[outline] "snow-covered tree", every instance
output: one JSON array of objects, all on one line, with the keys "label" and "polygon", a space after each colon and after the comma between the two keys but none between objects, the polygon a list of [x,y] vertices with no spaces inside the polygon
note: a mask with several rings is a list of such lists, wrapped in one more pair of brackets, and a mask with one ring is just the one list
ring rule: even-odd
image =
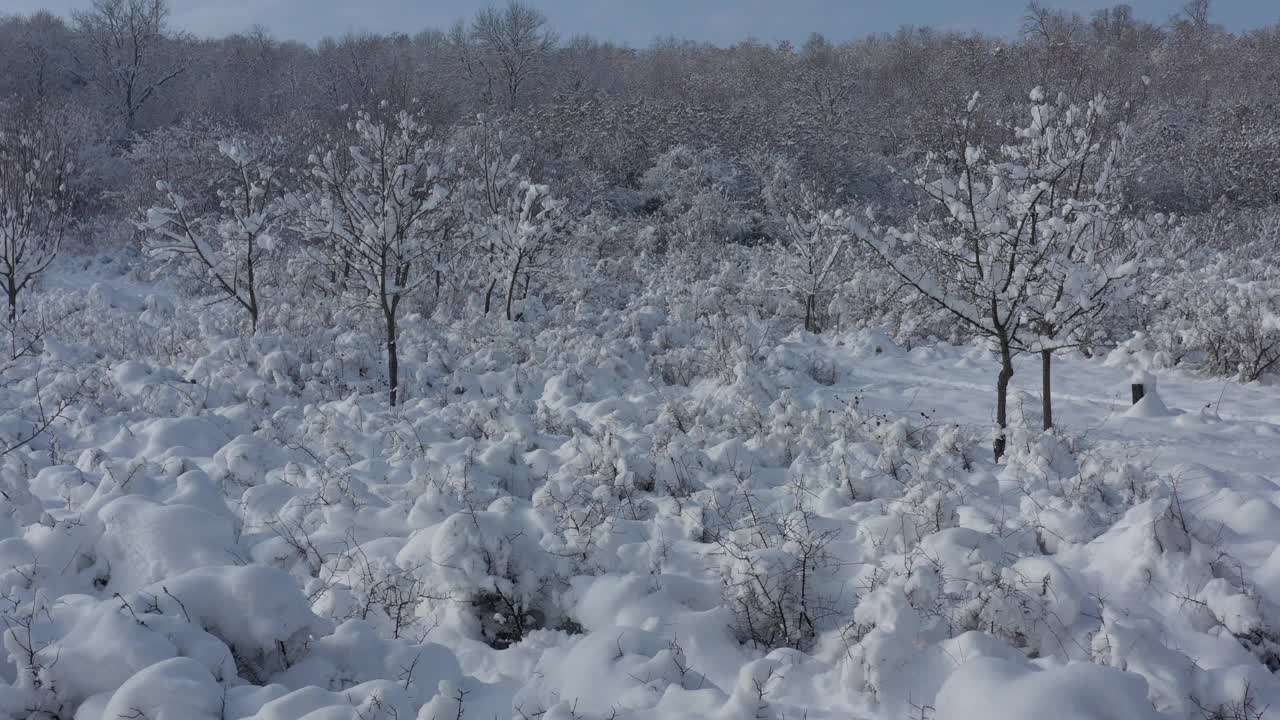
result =
[{"label": "snow-covered tree", "polygon": [[449,161],[445,146],[432,136],[431,126],[415,115],[404,110],[386,122],[365,113],[359,113],[352,124],[350,144],[335,139],[329,148],[314,152],[309,159],[313,188],[301,211],[300,230],[316,243],[322,260],[341,279],[340,289],[359,305],[379,313],[383,319],[390,406],[398,405],[400,393],[399,375],[398,322],[404,300],[434,278],[433,269],[439,261],[436,251],[446,243],[455,225],[455,213],[449,204],[445,163]]},{"label": "snow-covered tree", "polygon": [[1118,218],[1116,210],[1096,201],[1080,206],[1062,207],[1065,217],[1054,218],[1063,221],[1059,229],[1066,236],[1059,240],[1061,247],[1048,260],[1027,306],[1032,349],[1038,351],[1041,359],[1042,407],[1043,429],[1053,428],[1052,391],[1052,357],[1059,351],[1088,346],[1107,335],[1106,316],[1116,302],[1126,299],[1135,292],[1140,258],[1147,236],[1143,220]]},{"label": "snow-covered tree", "polygon": [[714,247],[744,234],[749,223],[749,214],[742,205],[740,189],[744,182],[744,175],[733,161],[715,148],[697,148],[677,144],[656,158],[653,165],[641,178],[642,211],[653,216],[658,224],[658,251],[686,251]]},{"label": "snow-covered tree", "polygon": [[563,233],[565,202],[553,197],[548,186],[533,182],[524,171],[521,156],[511,151],[508,135],[496,122],[483,116],[461,136],[466,155],[462,168],[462,186],[471,248],[485,279],[484,307],[486,314],[490,311],[495,292],[501,285],[505,293],[505,316],[509,320],[514,318],[514,302],[522,280],[526,290],[534,275],[546,270],[559,245],[558,241]]},{"label": "snow-covered tree", "polygon": [[1017,132],[1021,143],[1002,149],[1008,164],[1036,191],[1038,200],[1026,209],[1033,230],[1047,247],[1045,257],[1031,281],[1026,306],[1032,348],[1040,353],[1042,372],[1042,415],[1044,430],[1053,427],[1051,358],[1056,351],[1082,346],[1101,333],[1099,322],[1111,304],[1132,294],[1139,256],[1146,234],[1142,221],[1121,217],[1117,187],[1128,166],[1123,156],[1128,128],[1113,116],[1104,98],[1096,98],[1085,107],[1069,106],[1063,96],[1050,103],[1041,90],[1032,93],[1031,122]]},{"label": "snow-covered tree", "polygon": [[499,265],[506,276],[506,292],[505,311],[507,320],[513,320],[513,304],[519,281],[523,279],[527,287],[533,276],[547,269],[549,261],[553,258],[563,231],[564,202],[553,197],[548,186],[526,180],[521,180],[509,202],[506,212],[495,217],[491,229],[497,242]]},{"label": "snow-covered tree", "polygon": [[804,327],[807,332],[821,333],[832,293],[848,279],[841,263],[852,239],[826,198],[813,189],[798,181],[790,164],[783,161],[775,161],[769,170],[763,188],[765,204],[779,240],[772,248],[773,266],[786,292],[798,298],[804,309]]},{"label": "snow-covered tree", "polygon": [[465,216],[467,234],[472,250],[473,265],[479,272],[481,281],[484,285],[484,311],[487,315],[491,310],[493,297],[501,278],[495,268],[500,267],[498,242],[492,231],[493,221],[505,211],[519,181],[521,156],[509,147],[510,137],[501,125],[485,115],[480,115],[473,124],[460,131],[458,141],[461,147],[459,196]]},{"label": "snow-covered tree", "polygon": [[874,234],[861,227],[857,232],[902,280],[977,335],[993,340],[999,356],[994,451],[997,460],[1003,456],[1006,444],[1008,385],[1014,374],[1013,357],[1022,351],[1059,348],[1065,330],[1094,315],[1133,269],[1125,263],[1108,264],[1102,256],[1113,236],[1102,229],[1110,214],[1102,198],[1112,175],[1117,145],[1108,139],[1113,127],[1100,98],[1083,107],[1048,102],[1039,87],[1031,93],[1030,123],[1014,132],[1018,142],[992,151],[974,138],[978,127],[978,95],[974,94],[960,122],[962,142],[957,152],[947,157],[929,157],[915,181],[935,211],[920,218],[911,229]]},{"label": "snow-covered tree", "polygon": [[71,221],[69,179],[74,169],[71,147],[59,136],[56,118],[41,106],[0,108],[0,290],[4,291],[8,309],[8,321],[11,326],[17,321],[19,297],[55,259],[64,234]]},{"label": "snow-covered tree", "polygon": [[256,333],[262,310],[261,288],[263,276],[285,224],[286,211],[279,169],[273,160],[275,143],[268,141],[254,143],[241,139],[217,141],[218,166],[222,176],[215,182],[218,208],[208,213],[193,212],[188,200],[167,180],[157,180],[157,188],[163,195],[165,203],[151,207],[138,227],[146,234],[145,247],[149,254],[169,260],[176,260],[194,267],[205,283],[242,307],[249,316],[252,331]]}]

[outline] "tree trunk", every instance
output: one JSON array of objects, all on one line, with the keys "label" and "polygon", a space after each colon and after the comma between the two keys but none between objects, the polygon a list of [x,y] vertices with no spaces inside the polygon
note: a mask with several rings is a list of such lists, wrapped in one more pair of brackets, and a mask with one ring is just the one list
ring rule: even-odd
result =
[{"label": "tree trunk", "polygon": [[515,268],[512,271],[507,291],[505,313],[507,321],[512,321],[512,307],[522,263],[522,258],[518,257]]},{"label": "tree trunk", "polygon": [[389,407],[397,407],[398,395],[399,365],[397,336],[396,313],[394,308],[384,309],[384,315],[386,323],[386,335],[387,365],[389,385]]},{"label": "tree trunk", "polygon": [[1042,401],[1043,429],[1047,431],[1053,427],[1052,392],[1051,383],[1051,372],[1052,354],[1050,350],[1044,349],[1041,353],[1042,379]]},{"label": "tree trunk", "polygon": [[18,290],[16,284],[11,280],[6,289],[7,293],[8,311],[8,321],[11,326],[16,325],[17,303],[17,298]]},{"label": "tree trunk", "polygon": [[256,291],[255,266],[255,246],[254,239],[251,235],[248,240],[248,251],[246,267],[248,302],[248,310],[251,321],[251,332],[255,336],[259,317],[259,311]]},{"label": "tree trunk", "polygon": [[993,444],[994,459],[998,463],[1005,454],[1007,443],[1007,404],[1009,383],[1014,374],[1011,351],[1008,342],[1005,338],[1000,338],[1001,346],[1001,368],[997,382],[997,397],[996,420],[998,431]]},{"label": "tree trunk", "polygon": [[496,277],[492,279],[485,295],[484,314],[488,315],[491,309],[491,303],[493,294],[498,280]]},{"label": "tree trunk", "polygon": [[806,331],[816,334],[818,331],[816,326],[815,309],[816,302],[814,294],[807,294],[805,300],[805,313],[804,326]]}]

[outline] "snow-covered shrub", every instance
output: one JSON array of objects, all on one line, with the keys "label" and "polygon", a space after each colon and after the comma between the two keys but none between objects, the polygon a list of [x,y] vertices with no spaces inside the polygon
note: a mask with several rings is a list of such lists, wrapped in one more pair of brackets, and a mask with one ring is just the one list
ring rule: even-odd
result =
[{"label": "snow-covered shrub", "polygon": [[[543,529],[535,513],[506,498],[487,510],[477,510],[454,514],[433,530],[429,547],[422,548],[422,567],[427,571],[432,594],[442,597],[467,616],[471,631],[492,647],[503,649],[519,642],[535,630],[569,626],[569,619],[559,607],[558,598],[563,591],[568,559],[539,547]],[[419,555],[407,550],[402,559],[412,561]]]},{"label": "snow-covered shrub", "polygon": [[768,501],[754,496],[754,490],[744,483],[718,502],[714,512],[724,525],[709,528],[719,563],[725,599],[735,617],[733,631],[740,642],[764,649],[787,647],[806,651],[812,649],[819,635],[831,629],[841,614],[833,582],[838,560],[829,547],[841,532],[841,527],[822,518],[806,506],[808,489],[800,486],[790,490],[792,497],[782,508],[771,507]]},{"label": "snow-covered shrub", "polygon": [[656,219],[657,230],[650,250],[662,254],[669,251],[694,250],[703,251],[746,238],[751,227],[752,217],[743,202],[743,187],[747,181],[739,167],[716,148],[696,148],[680,145],[667,150],[656,159],[653,166],[641,177],[638,213]]},{"label": "snow-covered shrub", "polygon": [[1202,369],[1212,375],[1237,376],[1242,382],[1253,382],[1275,368],[1280,359],[1280,289],[1275,280],[1236,281],[1226,279],[1211,284],[1197,282],[1183,298],[1188,304],[1190,316],[1181,334],[1181,343],[1203,353]]}]

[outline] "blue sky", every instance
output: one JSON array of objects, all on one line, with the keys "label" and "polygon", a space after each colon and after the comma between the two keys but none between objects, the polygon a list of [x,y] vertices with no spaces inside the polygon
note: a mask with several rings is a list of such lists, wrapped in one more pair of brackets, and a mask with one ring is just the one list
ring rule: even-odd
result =
[{"label": "blue sky", "polygon": [[[1017,31],[1027,0],[531,0],[564,36],[584,32],[634,46],[646,46],[655,36],[670,35],[724,44],[751,36],[770,43],[784,39],[800,42],[814,30],[838,41],[875,32],[889,32],[905,24],[928,25],[941,29],[976,30],[1005,34]],[[444,27],[489,3],[485,0],[171,0],[174,24],[199,35],[225,35],[262,23],[278,36],[311,42],[327,35],[339,35],[347,31],[413,32],[428,26]],[[1275,0],[1214,0],[1214,20],[1235,31],[1280,22],[1280,3]],[[89,0],[0,0],[0,12],[25,13],[44,8],[63,14],[89,5]],[[1161,23],[1182,6],[1183,0],[1129,0],[1138,16]],[[1046,5],[1087,13],[1117,3],[1104,0],[1050,0]]]}]

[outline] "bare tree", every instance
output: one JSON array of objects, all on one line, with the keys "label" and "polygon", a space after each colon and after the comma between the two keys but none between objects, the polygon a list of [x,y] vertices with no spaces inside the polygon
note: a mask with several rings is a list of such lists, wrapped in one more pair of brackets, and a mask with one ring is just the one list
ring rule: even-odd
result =
[{"label": "bare tree", "polygon": [[69,207],[72,200],[67,181],[73,168],[71,147],[58,134],[59,123],[54,115],[41,105],[0,107],[0,288],[4,291],[8,306],[8,322],[12,327],[17,321],[19,297],[54,260],[72,216]]},{"label": "bare tree", "polygon": [[159,90],[186,71],[187,65],[167,51],[173,37],[166,26],[170,10],[166,0],[93,0],[93,10],[74,14],[75,26],[81,37],[82,47],[76,58],[77,74],[83,81],[98,88],[117,109],[121,116],[126,134],[135,130],[138,111],[153,99]]},{"label": "bare tree", "polygon": [[453,29],[452,41],[465,72],[482,85],[482,91],[487,101],[493,103],[502,102],[509,108],[515,108],[522,94],[543,69],[544,62],[556,45],[557,37],[547,26],[547,18],[537,9],[514,0],[503,7],[488,7],[476,13],[468,29],[460,24]]},{"label": "bare tree", "polygon": [[0,96],[15,95],[42,100],[64,94],[71,88],[70,78],[67,72],[69,65],[70,32],[63,19],[46,11],[40,11],[29,16],[12,18],[8,22],[0,21],[0,66],[6,69],[0,79]]},{"label": "bare tree", "polygon": [[455,223],[452,208],[447,204],[446,149],[431,136],[429,125],[412,113],[402,112],[386,123],[362,112],[354,122],[352,143],[334,142],[339,147],[311,155],[314,188],[302,214],[302,232],[320,244],[323,262],[333,268],[335,276],[344,278],[344,289],[358,305],[377,311],[383,318],[389,388],[389,404],[394,407],[399,403],[399,379],[398,318],[404,299],[433,279],[432,265],[440,261],[435,252],[448,241]]}]

